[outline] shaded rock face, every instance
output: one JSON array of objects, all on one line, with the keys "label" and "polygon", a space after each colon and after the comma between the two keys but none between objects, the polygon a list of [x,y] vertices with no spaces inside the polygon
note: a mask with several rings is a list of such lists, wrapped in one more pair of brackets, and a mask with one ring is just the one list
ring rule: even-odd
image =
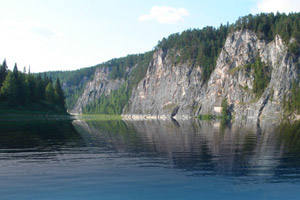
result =
[{"label": "shaded rock face", "polygon": [[72,113],[82,113],[82,108],[91,102],[95,100],[100,98],[103,93],[106,96],[110,94],[111,92],[112,91],[117,89],[121,86],[124,81],[124,79],[111,79],[110,76],[111,71],[111,67],[104,67],[96,69],[94,76],[94,79],[86,84],[83,94],[78,98],[77,102],[71,112]]},{"label": "shaded rock face", "polygon": [[197,101],[201,95],[203,85],[201,81],[201,70],[200,66],[192,68],[188,63],[175,66],[172,63],[168,54],[162,50],[160,50],[154,53],[152,62],[150,64],[145,78],[141,81],[133,92],[130,100],[128,109],[125,114],[140,116],[144,116],[162,118],[166,118],[178,116],[185,117],[191,116],[196,114]]},{"label": "shaded rock face", "polygon": [[[222,98],[227,98],[234,120],[242,125],[251,123],[255,126],[259,126],[262,122],[274,123],[279,122],[283,116],[283,95],[287,94],[293,82],[298,79],[297,62],[293,62],[292,58],[287,51],[287,46],[283,41],[280,36],[276,36],[274,41],[268,42],[261,40],[253,32],[246,30],[242,30],[233,33],[228,36],[224,46],[216,62],[216,67],[207,83],[203,84],[201,79],[202,69],[200,66],[191,66],[188,62],[179,64],[174,67],[167,52],[160,50],[153,54],[153,59],[150,64],[145,78],[139,83],[137,87],[132,93],[128,108],[123,115],[130,118],[138,117],[159,118],[187,118],[202,114],[219,114]],[[271,72],[271,78],[269,84],[260,98],[257,98],[252,91],[254,78],[252,73],[247,72],[243,66],[248,63],[253,63],[258,56],[268,66]]]}]

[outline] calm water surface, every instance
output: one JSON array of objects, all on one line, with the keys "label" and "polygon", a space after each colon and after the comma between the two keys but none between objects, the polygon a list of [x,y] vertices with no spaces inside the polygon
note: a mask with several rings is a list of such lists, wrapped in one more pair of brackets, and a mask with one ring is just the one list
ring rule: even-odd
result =
[{"label": "calm water surface", "polygon": [[82,121],[78,120],[70,121],[25,120],[23,121],[0,121],[0,199],[61,199],[65,200],[70,199],[131,199],[243,199],[299,199],[300,193],[300,138],[296,135],[282,134],[272,131],[255,131],[244,128],[222,130],[212,122],[187,121],[183,122],[169,121]]}]

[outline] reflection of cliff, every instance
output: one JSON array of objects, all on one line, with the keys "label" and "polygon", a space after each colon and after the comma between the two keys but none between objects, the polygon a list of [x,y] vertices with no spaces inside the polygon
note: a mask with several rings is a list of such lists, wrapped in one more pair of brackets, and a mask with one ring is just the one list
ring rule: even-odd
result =
[{"label": "reflection of cliff", "polygon": [[105,147],[117,152],[132,153],[141,156],[151,157],[156,156],[168,159],[172,167],[184,170],[194,175],[208,173],[239,176],[256,174],[269,175],[273,174],[280,161],[281,151],[276,135],[272,132],[257,132],[249,131],[236,127],[220,132],[218,127],[214,122],[184,121],[174,123],[173,121],[143,120],[139,121],[74,121],[73,124],[85,140],[85,142],[91,146]]},{"label": "reflection of cliff", "polygon": [[[252,173],[265,173],[261,170],[269,170],[269,166],[273,168],[277,164],[274,161],[279,155],[275,148],[273,138],[268,134],[257,135],[255,132],[233,127],[231,130],[219,131],[219,127],[212,122],[186,121],[179,122],[180,126],[176,126],[170,121],[127,121],[126,124],[131,124],[138,133],[146,134],[148,141],[152,143],[157,151],[166,155],[170,158],[176,167],[196,173],[206,171],[214,173],[241,175]],[[252,168],[253,166],[258,167],[257,169]],[[267,157],[270,159],[265,159]]]},{"label": "reflection of cliff", "polygon": [[144,144],[142,139],[140,135],[130,126],[125,123],[126,122],[113,120],[114,121],[86,121],[76,120],[72,122],[76,130],[80,133],[82,137],[85,141],[86,145],[90,147],[99,147],[118,152],[133,153],[143,152],[147,152],[151,151],[150,147],[153,147],[149,144]]}]

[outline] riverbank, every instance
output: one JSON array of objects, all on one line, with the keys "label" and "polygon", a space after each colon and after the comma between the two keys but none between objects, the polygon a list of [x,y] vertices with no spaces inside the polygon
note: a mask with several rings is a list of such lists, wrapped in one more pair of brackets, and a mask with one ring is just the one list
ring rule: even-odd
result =
[{"label": "riverbank", "polygon": [[55,119],[59,120],[66,119],[71,119],[74,117],[65,111],[61,110],[60,110],[52,106],[47,105],[35,104],[31,104],[24,106],[14,106],[14,107],[4,104],[0,104],[0,119],[1,121],[5,120],[5,121],[22,119],[22,120],[49,119]]},{"label": "riverbank", "polygon": [[65,110],[57,106],[55,106],[45,103],[36,103],[28,104],[20,106],[21,105],[16,106],[12,106],[6,103],[1,103],[0,106],[0,115],[5,114],[48,114],[48,115],[51,114],[70,115]]},{"label": "riverbank", "polygon": [[81,115],[77,114],[72,114],[76,119],[91,120],[122,120],[122,116],[120,115],[113,115],[97,114],[79,114]]}]

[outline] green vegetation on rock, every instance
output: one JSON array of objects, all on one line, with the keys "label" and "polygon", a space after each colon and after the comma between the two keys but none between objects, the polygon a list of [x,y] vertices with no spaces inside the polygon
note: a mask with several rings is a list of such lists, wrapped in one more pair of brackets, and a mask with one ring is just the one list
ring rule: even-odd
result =
[{"label": "green vegetation on rock", "polygon": [[299,83],[295,82],[293,82],[291,90],[289,94],[288,95],[284,94],[283,99],[283,106],[285,110],[289,112],[294,112],[295,110],[298,114],[300,111],[300,90]]},{"label": "green vegetation on rock", "polygon": [[[175,64],[189,61],[192,65],[190,66],[199,65],[203,68],[202,81],[207,81],[215,67],[217,58],[221,50],[228,35],[234,31],[237,31],[247,29],[256,33],[260,39],[264,39],[268,42],[274,40],[277,34],[281,36],[285,42],[285,43],[289,45],[288,49],[291,54],[298,56],[300,52],[300,13],[292,13],[288,15],[277,13],[262,13],[255,15],[248,15],[244,17],[240,17],[234,24],[221,25],[217,28],[209,26],[202,29],[196,29],[183,31],[182,33],[176,33],[171,35],[167,38],[163,38],[158,44],[156,48],[161,48],[165,50],[172,49],[173,62]],[[293,42],[289,43],[292,38]],[[235,73],[234,69],[231,73]]]},{"label": "green vegetation on rock", "polygon": [[230,123],[231,119],[231,114],[229,106],[227,100],[227,98],[223,98],[222,101],[221,105],[222,109],[221,114],[221,126],[224,127],[228,125]]},{"label": "green vegetation on rock", "polygon": [[258,55],[254,63],[245,65],[244,68],[246,68],[247,71],[249,71],[253,72],[254,79],[253,84],[253,91],[256,95],[256,97],[260,97],[263,93],[265,89],[268,85],[270,81],[271,77],[271,69],[263,62],[261,60],[259,56]]},{"label": "green vegetation on rock", "polygon": [[125,106],[128,100],[129,96],[129,95],[126,91],[126,85],[124,84],[117,90],[111,91],[111,94],[107,96],[103,95],[98,99],[90,103],[84,107],[82,112],[85,114],[121,114],[124,106]]},{"label": "green vegetation on rock", "polygon": [[[109,115],[115,114],[120,115],[125,107],[128,103],[130,96],[131,98],[132,91],[137,85],[145,75],[149,64],[153,56],[153,52],[148,52],[144,54],[134,55],[130,55],[126,57],[114,60],[114,63],[129,63],[133,69],[131,72],[122,77],[117,74],[118,70],[115,72],[113,71],[110,78],[114,79],[115,78],[124,78],[125,82],[121,85],[119,89],[112,91],[109,95],[105,96],[104,94],[98,99],[90,103],[84,107],[82,112],[85,114],[111,114]],[[116,69],[121,67],[121,65],[117,65]],[[125,69],[121,69],[124,71],[130,71]],[[129,69],[129,65],[127,68]]]},{"label": "green vegetation on rock", "polygon": [[[229,31],[229,26],[228,24],[224,26],[222,25],[217,29],[213,27],[209,26],[199,30],[199,29],[188,30],[184,31],[180,34],[178,33],[170,35],[168,38],[163,38],[158,44],[156,48],[160,48],[165,50],[172,49],[176,52],[172,56],[176,55],[176,59],[173,58],[175,64],[190,61],[192,66],[198,65],[203,67],[203,73],[202,78],[204,82],[208,80],[211,74],[215,67],[216,60],[223,46]],[[178,55],[175,54],[178,53]]]},{"label": "green vegetation on rock", "polygon": [[213,114],[205,114],[203,115],[199,115],[198,118],[200,120],[204,120],[208,121],[212,120],[216,118]]}]

